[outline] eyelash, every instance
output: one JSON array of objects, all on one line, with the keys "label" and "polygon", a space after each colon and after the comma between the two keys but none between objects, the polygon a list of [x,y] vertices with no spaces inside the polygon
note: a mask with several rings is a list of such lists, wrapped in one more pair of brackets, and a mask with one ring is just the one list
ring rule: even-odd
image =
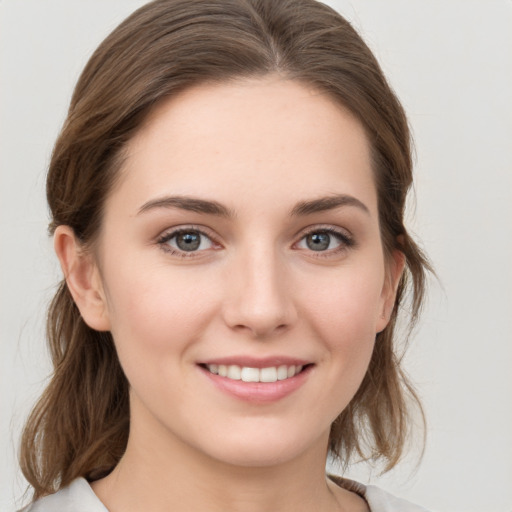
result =
[{"label": "eyelash", "polygon": [[[302,233],[299,240],[294,245],[294,246],[301,242],[310,235],[315,234],[326,234],[332,236],[338,240],[340,244],[339,247],[322,251],[315,251],[311,249],[309,251],[314,257],[323,258],[328,258],[341,253],[355,247],[356,243],[354,239],[344,231],[338,230],[331,227],[316,226]],[[170,241],[181,234],[196,233],[206,238],[214,245],[220,245],[211,234],[202,228],[193,225],[184,227],[177,228],[163,234],[156,240],[161,249],[173,256],[184,258],[197,257],[199,253],[203,252],[205,249],[197,251],[187,251],[176,249],[169,245]]]},{"label": "eyelash", "polygon": [[169,241],[181,234],[196,233],[206,238],[214,245],[219,245],[215,240],[215,239],[212,235],[202,228],[193,225],[191,226],[181,227],[170,231],[163,234],[156,240],[161,249],[173,256],[181,257],[184,258],[197,257],[201,251],[185,251],[177,249],[169,245]]},{"label": "eyelash", "polygon": [[315,226],[307,231],[303,232],[299,240],[295,245],[303,241],[308,236],[314,234],[327,234],[337,239],[340,243],[339,247],[322,251],[308,250],[311,254],[318,258],[329,258],[340,254],[356,246],[356,242],[352,236],[345,231],[338,230],[330,226],[323,226]]}]

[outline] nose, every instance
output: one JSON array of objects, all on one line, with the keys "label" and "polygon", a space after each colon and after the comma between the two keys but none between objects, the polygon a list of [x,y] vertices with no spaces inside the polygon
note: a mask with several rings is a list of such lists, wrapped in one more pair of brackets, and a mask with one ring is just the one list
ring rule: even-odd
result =
[{"label": "nose", "polygon": [[289,276],[290,272],[285,262],[272,250],[263,248],[253,249],[238,257],[229,270],[227,290],[223,308],[224,321],[232,329],[247,333],[254,338],[263,339],[287,330],[297,321],[297,315]]}]

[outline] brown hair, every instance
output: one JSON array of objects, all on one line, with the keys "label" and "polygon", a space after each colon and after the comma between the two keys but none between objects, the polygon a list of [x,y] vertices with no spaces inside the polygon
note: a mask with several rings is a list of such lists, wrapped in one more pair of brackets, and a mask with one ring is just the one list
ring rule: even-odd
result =
[{"label": "brown hair", "polygon": [[[59,225],[69,225],[85,246],[92,244],[101,223],[103,206],[122,164],[123,150],[156,102],[198,83],[226,81],[243,77],[257,77],[272,73],[316,87],[350,109],[365,127],[372,151],[383,245],[387,256],[396,248],[405,254],[406,264],[389,325],[377,337],[374,353],[365,378],[355,397],[332,425],[329,450],[346,463],[354,454],[367,459],[384,459],[388,470],[400,459],[408,430],[408,396],[420,404],[401,368],[393,338],[397,316],[407,290],[411,293],[408,315],[411,326],[417,318],[423,300],[427,262],[403,226],[405,199],[412,182],[411,140],[405,114],[370,50],[349,23],[331,8],[313,0],[157,0],[141,7],[108,36],[89,60],[75,88],[67,118],[52,155],[47,182],[47,198],[52,213],[51,232]],[[110,333],[96,332],[85,324],[63,280],[51,304],[48,316],[48,336],[54,368],[53,378],[32,413],[23,432],[20,457],[23,473],[34,489],[34,498],[54,492],[80,475],[92,481],[106,475],[118,463],[126,447],[129,427],[129,385],[121,369]]]}]

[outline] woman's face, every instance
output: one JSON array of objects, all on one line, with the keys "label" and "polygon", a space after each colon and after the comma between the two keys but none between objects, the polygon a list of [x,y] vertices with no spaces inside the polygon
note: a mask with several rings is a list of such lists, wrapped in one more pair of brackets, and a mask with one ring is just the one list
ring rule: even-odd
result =
[{"label": "woman's face", "polygon": [[129,146],[120,181],[107,200],[97,253],[106,328],[111,330],[124,371],[131,386],[131,436],[157,454],[166,446],[179,446],[217,460],[240,465],[267,465],[287,461],[319,445],[324,454],[331,423],[347,405],[360,385],[371,356],[376,333],[384,328],[394,300],[394,283],[388,278],[380,238],[376,195],[366,137],[360,122],[324,94],[294,82],[274,78],[221,85],[204,85],[189,90],[158,106]]}]

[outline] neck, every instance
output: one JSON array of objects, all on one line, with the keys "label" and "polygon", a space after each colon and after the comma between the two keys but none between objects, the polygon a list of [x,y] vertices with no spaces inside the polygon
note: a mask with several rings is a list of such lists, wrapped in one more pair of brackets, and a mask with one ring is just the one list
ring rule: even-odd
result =
[{"label": "neck", "polygon": [[150,441],[142,443],[131,435],[126,452],[119,464],[110,475],[92,485],[93,489],[104,504],[113,512],[120,510],[127,512],[144,509],[158,512],[172,510],[178,512],[194,510],[209,512],[245,512],[284,511],[337,510],[336,499],[325,477],[325,464],[326,440],[325,436],[318,440],[318,445],[290,461],[258,467],[237,466],[214,460],[202,453],[197,453],[191,446],[173,441],[165,450]]},{"label": "neck", "polygon": [[325,432],[304,450],[295,452],[293,456],[284,454],[275,454],[274,460],[267,460],[263,463],[242,465],[210,456],[207,452],[189,444],[179,437],[171,433],[157,420],[149,416],[141,420],[143,412],[132,418],[127,448],[123,457],[112,473],[105,478],[93,483],[91,487],[110,512],[149,510],[153,512],[188,512],[193,509],[208,512],[262,512],[278,510],[282,512],[304,512],[314,510],[329,512],[342,510],[361,511],[368,510],[363,499],[327,481],[325,474],[325,463],[329,433]]}]

